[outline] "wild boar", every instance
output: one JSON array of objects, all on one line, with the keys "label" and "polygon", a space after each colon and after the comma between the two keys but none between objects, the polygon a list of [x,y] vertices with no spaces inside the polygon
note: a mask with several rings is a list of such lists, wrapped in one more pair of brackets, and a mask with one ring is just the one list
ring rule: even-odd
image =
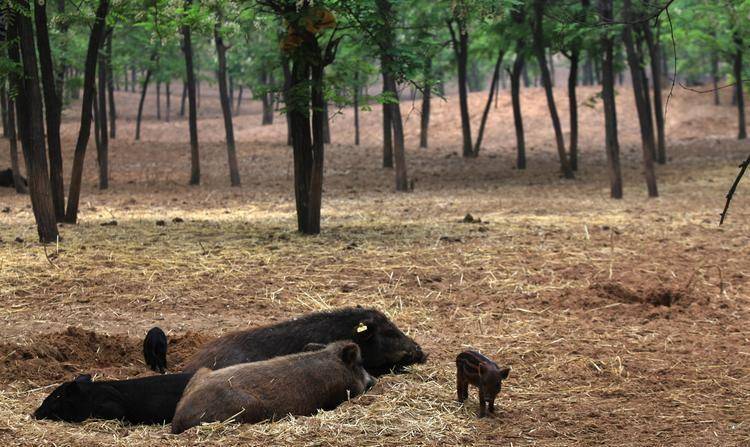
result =
[{"label": "wild boar", "polygon": [[73,422],[81,422],[89,418],[119,420],[135,424],[163,424],[171,421],[177,404],[192,375],[188,374],[170,374],[116,381],[92,381],[90,375],[81,375],[72,381],[63,383],[50,394],[33,414],[33,418]]},{"label": "wild boar", "polygon": [[[0,171],[0,187],[15,187],[14,177],[12,169],[9,168],[4,170]],[[24,187],[28,186],[27,180],[23,177],[19,177]]]},{"label": "wild boar", "polygon": [[143,344],[143,353],[146,364],[154,371],[162,374],[166,371],[167,365],[167,361],[166,357],[167,351],[167,338],[163,330],[157,327],[154,327],[148,331]]},{"label": "wild boar", "polygon": [[479,413],[479,417],[484,417],[486,413],[485,407],[488,407],[489,413],[494,413],[494,401],[502,386],[502,380],[506,380],[511,369],[507,368],[501,368],[491,360],[485,356],[475,351],[464,351],[458,355],[456,359],[457,373],[457,387],[458,401],[463,402],[468,396],[468,386],[470,384],[478,388],[480,408]]},{"label": "wild boar", "polygon": [[227,334],[207,344],[188,360],[183,372],[194,372],[203,366],[214,370],[237,364],[258,361],[303,351],[309,343],[327,344],[341,340],[352,340],[360,346],[365,368],[369,373],[377,376],[394,370],[399,373],[405,366],[426,362],[426,356],[419,345],[404,333],[381,312],[374,309],[354,307],[330,311],[314,313],[276,324]]},{"label": "wild boar", "polygon": [[172,424],[172,433],[178,434],[203,422],[225,421],[231,418],[240,423],[253,423],[282,418],[288,415],[312,415],[319,409],[330,410],[350,398],[362,394],[376,382],[364,368],[360,350],[357,344],[350,341],[339,341],[328,345],[322,349],[283,356],[260,362],[238,364],[215,371],[203,367],[198,371],[188,385],[177,407]]}]

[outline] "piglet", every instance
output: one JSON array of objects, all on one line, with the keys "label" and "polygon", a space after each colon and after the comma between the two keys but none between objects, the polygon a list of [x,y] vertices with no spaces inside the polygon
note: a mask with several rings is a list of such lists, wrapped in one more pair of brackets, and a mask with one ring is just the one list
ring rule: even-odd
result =
[{"label": "piglet", "polygon": [[484,417],[486,414],[486,406],[488,406],[489,412],[494,414],[494,401],[502,386],[502,380],[506,380],[511,369],[506,367],[501,368],[491,360],[485,356],[475,351],[468,350],[461,353],[456,357],[457,375],[457,387],[458,401],[463,402],[468,396],[468,386],[470,384],[478,388],[480,408],[479,413],[479,417]]}]

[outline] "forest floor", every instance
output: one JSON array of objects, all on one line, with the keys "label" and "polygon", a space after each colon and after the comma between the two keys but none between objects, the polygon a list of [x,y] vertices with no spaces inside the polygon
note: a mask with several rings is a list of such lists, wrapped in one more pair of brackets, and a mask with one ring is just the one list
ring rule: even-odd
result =
[{"label": "forest floor", "polygon": [[[9,446],[356,445],[617,445],[750,446],[750,196],[742,183],[725,225],[717,225],[724,196],[750,146],[734,140],[736,119],[732,106],[712,106],[710,97],[677,90],[668,110],[669,164],[657,168],[661,198],[646,198],[631,91],[620,88],[619,111],[626,198],[610,200],[603,147],[601,103],[581,109],[581,167],[574,181],[560,179],[544,97],[539,89],[525,90],[523,99],[528,148],[528,170],[513,170],[515,140],[507,90],[491,114],[484,147],[478,159],[461,158],[457,100],[435,101],[429,149],[418,150],[418,107],[405,100],[409,174],[416,184],[414,193],[395,194],[393,172],[381,168],[380,108],[363,114],[362,146],[353,146],[352,110],[344,110],[332,123],[333,144],[327,148],[322,234],[312,238],[296,234],[290,152],[286,146],[283,116],[274,125],[261,127],[258,104],[246,104],[236,121],[242,188],[229,188],[218,102],[205,96],[200,124],[203,186],[187,187],[189,165],[186,121],[161,122],[147,114],[142,141],[133,141],[136,94],[118,92],[118,138],[112,142],[110,190],[96,190],[95,149],[89,148],[79,225],[62,225],[60,246],[39,246],[27,197],[0,190],[0,444]],[[429,362],[401,375],[384,376],[371,392],[327,413],[258,425],[211,424],[174,437],[167,427],[132,427],[111,421],[74,424],[34,421],[28,416],[55,385],[80,373],[94,373],[98,379],[147,375],[139,349],[145,330],[157,324],[171,336],[170,364],[175,370],[202,342],[228,331],[270,323],[312,311],[358,304],[381,308],[430,354]],[[499,412],[495,418],[477,419],[476,391],[463,407],[455,401],[455,355],[470,346],[513,369],[498,399]],[[64,141],[68,171],[77,126],[75,105],[65,114]],[[470,98],[475,132],[485,93]],[[7,141],[0,142],[0,167],[8,166]],[[556,91],[565,124],[567,112],[564,90]],[[596,94],[594,88],[582,88],[581,103]],[[468,212],[482,223],[463,223]]]}]

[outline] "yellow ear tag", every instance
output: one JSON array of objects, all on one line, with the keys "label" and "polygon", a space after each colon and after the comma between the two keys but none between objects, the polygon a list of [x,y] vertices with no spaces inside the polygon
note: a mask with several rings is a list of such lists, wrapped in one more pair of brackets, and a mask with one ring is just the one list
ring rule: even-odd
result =
[{"label": "yellow ear tag", "polygon": [[358,327],[356,328],[356,332],[359,333],[365,332],[368,328],[367,327],[364,323],[359,323]]}]

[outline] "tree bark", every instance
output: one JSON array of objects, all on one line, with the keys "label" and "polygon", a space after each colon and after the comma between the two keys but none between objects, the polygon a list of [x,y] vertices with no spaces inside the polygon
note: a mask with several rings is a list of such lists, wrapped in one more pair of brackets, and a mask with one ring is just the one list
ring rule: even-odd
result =
[{"label": "tree bark", "polygon": [[650,59],[654,96],[653,100],[654,106],[654,115],[656,124],[657,136],[657,154],[656,161],[660,164],[666,164],[666,143],[664,113],[662,103],[662,75],[661,48],[658,38],[655,39],[648,22],[641,24],[644,37],[648,48]]},{"label": "tree bark", "polygon": [[107,63],[107,79],[109,115],[109,134],[110,138],[115,139],[116,137],[116,120],[117,116],[115,103],[114,92],[115,88],[112,58],[112,39],[113,29],[109,28],[106,46],[107,55],[106,59]]},{"label": "tree bark", "polygon": [[355,138],[355,146],[359,146],[360,142],[360,134],[359,111],[359,95],[360,91],[359,80],[359,73],[355,72],[354,78],[355,84],[353,91],[353,110],[354,116]]},{"label": "tree bark", "polygon": [[738,139],[742,140],[747,138],[744,99],[744,93],[742,72],[743,66],[743,40],[739,33],[735,32],[734,36],[735,50],[733,63],[734,75],[737,86],[736,90],[737,96],[738,122]]},{"label": "tree bark", "polygon": [[479,154],[486,124],[489,113],[496,90],[496,87],[499,79],[499,75],[504,54],[504,50],[500,49],[494,69],[490,87],[486,104],[482,117],[475,144],[473,151],[473,156],[477,157]]},{"label": "tree bark", "polygon": [[450,33],[457,64],[458,72],[458,79],[459,99],[463,145],[463,157],[475,157],[472,141],[470,117],[468,103],[467,76],[468,54],[468,42],[469,38],[464,19],[457,19],[458,29],[458,37],[453,28],[453,21],[448,21],[448,26]]},{"label": "tree bark", "polygon": [[180,111],[179,113],[180,117],[184,117],[185,113],[185,106],[187,95],[187,82],[183,82],[183,87],[180,104]]},{"label": "tree bark", "polygon": [[161,120],[162,116],[161,111],[161,81],[157,80],[156,85],[156,102],[157,120]]},{"label": "tree bark", "polygon": [[522,40],[518,40],[516,47],[516,56],[511,73],[510,73],[512,105],[514,118],[514,122],[517,144],[517,153],[516,168],[520,170],[526,169],[525,138],[522,114],[521,110],[520,95],[521,80],[524,64],[524,58],[523,54],[524,48],[524,44]]},{"label": "tree bark", "polygon": [[577,47],[571,51],[570,64],[570,71],[568,79],[568,94],[569,104],[570,126],[570,166],[573,171],[578,171],[578,113],[577,94],[576,90],[578,82],[577,76],[578,72],[578,67],[580,55],[580,51]]},{"label": "tree bark", "polygon": [[234,114],[235,112],[235,116],[240,114],[241,105],[243,97],[244,87],[242,84],[239,86],[239,90],[238,94]]},{"label": "tree bark", "polygon": [[420,130],[420,148],[428,148],[428,140],[430,116],[431,110],[431,91],[432,85],[431,81],[432,73],[432,59],[428,58],[425,65],[425,82],[423,86],[421,111]]},{"label": "tree bark", "polygon": [[54,66],[51,53],[46,10],[46,3],[34,1],[34,15],[36,23],[37,44],[39,56],[39,67],[44,95],[45,113],[47,132],[47,145],[49,160],[49,168],[51,193],[56,219],[63,220],[65,212],[64,184],[63,177],[63,165],[60,132],[62,106],[62,101],[58,94]]},{"label": "tree bark", "polygon": [[[382,107],[383,121],[383,168],[393,168],[393,153],[392,114],[392,110],[389,104],[384,103]],[[383,81],[383,91],[384,93],[388,91],[387,86],[387,77],[389,76],[386,71],[384,58],[381,57],[381,65]]]},{"label": "tree bark", "polygon": [[90,35],[85,65],[85,70],[80,130],[75,150],[68,201],[65,219],[67,223],[76,223],[78,210],[85,154],[90,135],[92,104],[94,99],[93,95],[96,71],[97,53],[105,34],[105,20],[109,7],[109,0],[100,0],[96,12],[96,19]]},{"label": "tree bark", "polygon": [[[642,62],[639,58],[636,50],[633,35],[633,24],[627,24],[624,26],[623,37],[625,43],[628,62],[631,74],[636,105],[638,113],[642,142],[644,166],[644,171],[649,197],[658,197],[658,192],[654,168],[653,157],[655,150],[655,145],[652,124],[648,116],[647,109],[651,107],[647,100],[644,92]],[[632,23],[636,21],[632,13],[630,0],[624,0],[623,5],[623,13],[627,21]]]},{"label": "tree bark", "polygon": [[535,14],[533,27],[534,47],[541,73],[541,78],[546,95],[549,110],[551,119],[555,133],[558,153],[559,158],[563,175],[567,179],[574,179],[574,174],[568,162],[568,157],[565,150],[565,145],[564,138],[560,121],[555,103],[550,73],[547,65],[544,39],[543,32],[543,24],[544,0],[534,0],[534,12]]},{"label": "tree bark", "polygon": [[[43,107],[42,95],[39,87],[38,68],[34,41],[32,21],[23,13],[13,12],[9,35],[13,41],[17,38],[18,43],[8,46],[11,61],[22,62],[23,76],[12,75],[19,99],[16,104],[20,127],[22,144],[27,170],[30,195],[40,242],[45,243],[55,242],[58,237],[57,223],[50,188],[45,151]],[[29,7],[27,2],[21,1],[21,6],[25,9]]]},{"label": "tree bark", "polygon": [[[290,105],[290,89],[293,83],[292,72],[289,59],[286,55],[282,55],[282,67],[284,79],[283,96],[286,108],[289,109]],[[292,129],[292,121],[288,112],[285,115],[287,126],[287,146],[293,146]]]},{"label": "tree bark", "polygon": [[24,194],[28,192],[27,188],[22,179],[18,154],[18,139],[16,131],[15,106],[14,101],[9,98],[6,104],[8,117],[8,132],[11,166],[15,190],[19,194]]},{"label": "tree bark", "polygon": [[99,189],[104,190],[108,189],[109,178],[108,175],[109,170],[108,155],[107,104],[107,61],[105,56],[100,53],[98,65],[99,79],[97,94],[98,94],[98,115],[96,118],[98,121],[100,144],[97,149],[97,157],[99,169]]},{"label": "tree bark", "polygon": [[165,85],[165,121],[168,122],[170,121],[171,103],[171,84],[168,80]]},{"label": "tree bark", "polygon": [[[605,33],[602,38],[603,57],[602,66],[602,95],[605,123],[605,143],[610,183],[610,194],[612,198],[619,199],[623,198],[622,180],[619,151],[615,92],[614,53],[614,39]],[[605,22],[613,20],[613,0],[599,0],[600,17]]]},{"label": "tree bark", "polygon": [[8,98],[6,84],[4,79],[0,81],[0,113],[2,117],[3,133],[3,138],[9,138],[9,121],[8,116],[9,112],[8,105]]},{"label": "tree bark", "polygon": [[241,185],[235,145],[231,109],[231,105],[228,93],[226,59],[226,52],[227,48],[224,43],[220,31],[221,25],[217,22],[214,27],[214,35],[218,59],[218,69],[217,78],[219,85],[220,99],[224,120],[230,176],[230,182],[232,187],[238,187]]},{"label": "tree bark", "polygon": [[[191,156],[191,175],[189,185],[200,185],[200,165],[197,123],[196,88],[193,61],[193,52],[191,34],[191,28],[187,25],[183,25],[181,29],[183,37],[183,42],[182,49],[185,56],[186,70],[186,80],[185,89],[188,95],[189,111],[189,125]],[[192,6],[192,0],[185,0],[185,8],[188,9]],[[182,113],[184,116],[184,101],[183,99]]]},{"label": "tree bark", "polygon": [[711,71],[713,86],[714,105],[718,106],[721,104],[719,88],[719,57],[717,51],[713,51],[711,55]]}]

